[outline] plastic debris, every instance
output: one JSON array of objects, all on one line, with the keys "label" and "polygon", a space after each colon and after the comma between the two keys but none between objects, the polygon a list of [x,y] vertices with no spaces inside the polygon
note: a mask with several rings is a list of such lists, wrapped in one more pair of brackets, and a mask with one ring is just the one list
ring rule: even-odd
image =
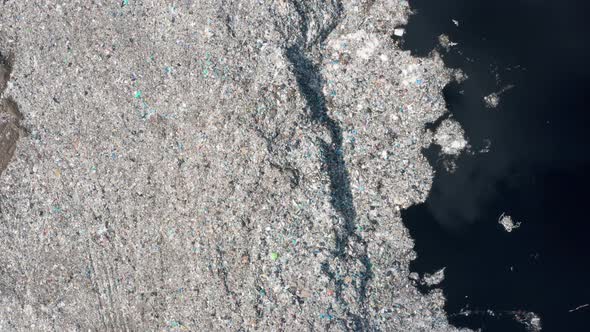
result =
[{"label": "plastic debris", "polygon": [[[224,1],[182,0],[158,6],[116,1],[86,1],[83,7],[63,4],[47,11],[24,0],[19,6],[4,6],[0,14],[7,20],[0,37],[0,51],[6,53],[1,38],[17,36],[18,84],[6,86],[12,97],[26,104],[26,126],[36,133],[19,143],[11,163],[1,175],[2,217],[0,232],[15,240],[3,247],[3,280],[18,280],[27,271],[27,295],[18,284],[6,282],[0,317],[24,330],[86,330],[109,325],[125,330],[274,330],[379,329],[385,331],[457,331],[446,319],[444,295],[420,293],[420,279],[409,280],[410,264],[415,258],[414,244],[401,219],[401,210],[426,201],[434,174],[424,154],[438,128],[423,130],[446,113],[443,89],[454,75],[437,54],[418,58],[400,48],[399,37],[405,37],[410,5],[406,0],[376,0],[361,8],[359,1],[269,1],[267,6],[256,0]],[[442,129],[446,137],[438,140],[451,147],[462,136]],[[89,276],[69,277],[70,272],[89,266]],[[64,210],[55,214],[51,207],[58,203]],[[72,67],[60,67],[65,56]],[[98,298],[103,307],[94,311]],[[33,307],[25,315],[23,305]],[[62,176],[53,176],[57,166]]]},{"label": "plastic debris", "polygon": [[499,95],[496,93],[492,93],[489,95],[484,97],[484,100],[486,107],[491,108],[495,108],[499,105],[500,99]]},{"label": "plastic debris", "polygon": [[500,95],[509,90],[515,87],[514,85],[507,85],[499,91],[497,92],[492,93],[484,97],[484,102],[487,108],[491,108],[490,109],[499,107],[500,101]]},{"label": "plastic debris", "polygon": [[439,270],[432,274],[425,274],[422,280],[422,283],[428,286],[432,286],[440,284],[444,279],[445,277],[445,273],[444,273],[446,268],[443,268]]},{"label": "plastic debris", "polygon": [[446,119],[439,125],[434,136],[434,142],[442,148],[442,153],[452,156],[456,156],[458,155],[467,148],[468,144],[467,140],[465,139],[463,130],[458,122],[452,119]]},{"label": "plastic debris", "polygon": [[439,36],[438,41],[439,39],[439,43],[447,52],[451,49],[450,48],[455,46],[459,44],[455,42],[452,42],[448,36],[444,34],[443,34]]},{"label": "plastic debris", "polygon": [[511,216],[509,216],[504,213],[502,213],[498,220],[499,224],[503,226],[503,227],[507,232],[511,232],[516,229],[520,227],[521,223],[519,222],[514,222]]},{"label": "plastic debris", "polygon": [[570,309],[568,312],[572,313],[573,312],[583,309],[590,306],[590,304],[582,304],[584,305],[580,305],[573,309]]}]

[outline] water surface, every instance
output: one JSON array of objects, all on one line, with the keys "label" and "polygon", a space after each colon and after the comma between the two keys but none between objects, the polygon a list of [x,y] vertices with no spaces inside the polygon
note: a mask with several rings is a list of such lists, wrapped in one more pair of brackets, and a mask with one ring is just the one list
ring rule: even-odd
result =
[{"label": "water surface", "polygon": [[[590,302],[589,280],[590,226],[587,210],[590,161],[586,148],[590,116],[587,94],[590,89],[589,48],[585,32],[590,30],[590,21],[586,17],[590,4],[580,1],[505,0],[491,1],[447,0],[411,0],[410,5],[418,12],[410,20],[402,47],[424,57],[438,44],[438,36],[444,33],[459,45],[442,54],[448,67],[461,68],[469,77],[465,82],[447,85],[445,95],[452,117],[459,121],[465,130],[474,154],[465,154],[457,161],[458,169],[453,175],[445,171],[436,147],[425,151],[437,172],[432,191],[426,203],[409,209],[403,213],[403,218],[414,239],[419,257],[410,267],[420,273],[429,273],[446,266],[446,279],[441,285],[448,300],[447,311],[453,324],[488,331],[525,331],[524,326],[511,319],[515,310],[533,311],[542,317],[544,331],[588,331],[590,307],[571,312],[576,307]],[[496,221],[503,212],[522,222],[520,228],[508,234]],[[500,105],[494,109],[486,108],[482,98],[509,85],[516,86],[502,94]],[[466,317],[457,313],[466,308],[482,312]],[[489,145],[489,153],[478,153]],[[484,312],[491,309],[496,316]]]}]

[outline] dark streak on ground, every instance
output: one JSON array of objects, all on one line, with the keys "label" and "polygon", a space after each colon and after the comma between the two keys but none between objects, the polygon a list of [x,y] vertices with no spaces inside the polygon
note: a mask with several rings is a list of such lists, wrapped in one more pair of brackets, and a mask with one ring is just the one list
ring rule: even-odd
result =
[{"label": "dark streak on ground", "polygon": [[331,139],[331,144],[319,139],[323,157],[322,161],[330,179],[331,203],[334,208],[344,219],[344,234],[337,235],[336,255],[343,258],[350,236],[354,235],[356,214],[350,185],[349,175],[343,158],[342,145],[342,131],[337,122],[328,116],[324,97],[321,91],[322,80],[319,69],[307,58],[299,48],[292,46],[287,51],[287,56],[290,62],[294,65],[295,73],[300,90],[305,99],[310,110],[310,116],[312,120],[318,122],[328,129]]},{"label": "dark streak on ground", "polygon": [[[7,168],[15,152],[18,139],[21,134],[25,132],[20,125],[20,121],[24,118],[23,117],[16,102],[11,98],[0,99],[0,175]],[[13,55],[5,57],[0,51],[0,94],[2,94],[6,88],[11,75],[14,59]]]},{"label": "dark streak on ground", "polygon": [[[355,231],[355,222],[356,216],[348,171],[343,156],[343,140],[341,127],[335,120],[329,117],[325,98],[322,92],[324,81],[321,75],[321,69],[306,55],[304,50],[315,45],[302,45],[293,45],[287,49],[286,57],[293,66],[295,77],[301,93],[305,99],[310,112],[309,116],[312,121],[321,124],[329,131],[331,143],[319,138],[319,142],[323,156],[322,160],[323,166],[330,179],[331,203],[333,207],[344,220],[344,226],[334,228],[336,239],[336,249],[333,253],[334,256],[347,261],[351,258],[346,252],[351,238],[362,245],[362,251],[357,257],[365,269],[357,288],[360,305],[365,306],[368,281],[372,278],[371,263],[367,253],[367,244]],[[336,299],[344,306],[348,306],[342,296],[343,282],[326,262],[322,266],[322,271],[334,282]],[[336,7],[337,16],[331,24],[320,32],[314,43],[321,44],[336,27],[340,21],[340,13],[343,7],[339,1]],[[370,329],[367,318],[349,312],[346,314],[352,319],[353,325],[352,329],[357,331]],[[294,1],[295,8],[301,18],[302,27],[300,29],[305,40],[308,32],[308,19],[305,12],[305,6],[297,1]]]}]

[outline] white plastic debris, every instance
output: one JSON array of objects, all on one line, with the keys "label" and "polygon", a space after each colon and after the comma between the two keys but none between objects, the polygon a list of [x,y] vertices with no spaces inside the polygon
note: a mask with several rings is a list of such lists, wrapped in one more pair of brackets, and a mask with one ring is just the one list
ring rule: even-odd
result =
[{"label": "white plastic debris", "polygon": [[532,312],[524,312],[515,311],[514,314],[514,319],[518,322],[524,325],[526,330],[529,332],[538,332],[542,331],[542,326],[541,319],[536,313]]},{"label": "white plastic debris", "polygon": [[368,60],[375,51],[379,45],[379,40],[374,36],[367,35],[366,40],[363,46],[357,50],[356,54],[360,57],[365,60]]},{"label": "white plastic debris", "polygon": [[498,220],[499,224],[501,224],[507,232],[511,232],[515,229],[519,228],[521,224],[520,222],[514,222],[512,218],[504,213],[502,213]]},{"label": "white plastic debris", "polygon": [[445,277],[445,273],[444,273],[446,268],[443,268],[439,270],[432,274],[425,274],[423,278],[423,283],[429,286],[432,286],[440,284],[444,279]]},{"label": "white plastic debris", "polygon": [[394,35],[400,37],[402,37],[405,33],[405,29],[403,28],[398,28],[394,29]]},{"label": "white plastic debris", "polygon": [[509,90],[515,87],[514,85],[508,85],[504,87],[503,87],[500,91],[492,93],[487,96],[484,97],[484,101],[486,105],[487,108],[495,108],[499,105],[500,101],[500,95]]},{"label": "white plastic debris", "polygon": [[491,148],[492,143],[490,139],[484,139],[483,142],[484,143],[482,148],[479,151],[479,153],[488,153],[490,150],[490,146]]},{"label": "white plastic debris", "polygon": [[449,51],[451,47],[458,45],[458,43],[454,42],[452,42],[448,36],[444,34],[443,34],[439,36],[439,44],[447,51]]},{"label": "white plastic debris", "polygon": [[434,136],[434,142],[442,148],[442,152],[446,155],[452,155],[457,156],[467,147],[468,143],[464,136],[464,133],[459,123],[451,119],[447,119],[442,122],[437,129]]},{"label": "white plastic debris", "polygon": [[570,313],[574,312],[587,307],[590,306],[590,304],[582,304],[584,305],[580,305],[575,308],[568,311]]},{"label": "white plastic debris", "polygon": [[486,105],[487,108],[495,108],[499,105],[500,99],[499,95],[497,93],[493,93],[489,95],[484,97],[484,101]]}]

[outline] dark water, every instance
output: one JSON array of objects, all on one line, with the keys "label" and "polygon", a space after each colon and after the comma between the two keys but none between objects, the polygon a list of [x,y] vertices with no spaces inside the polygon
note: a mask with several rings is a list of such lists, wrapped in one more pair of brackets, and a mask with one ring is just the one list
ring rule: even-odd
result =
[{"label": "dark water", "polygon": [[[426,152],[437,173],[432,191],[426,203],[403,212],[403,218],[414,239],[419,257],[412,265],[412,270],[420,273],[433,272],[446,265],[446,278],[441,286],[448,300],[446,309],[453,325],[489,331],[525,331],[525,327],[512,319],[515,310],[532,311],[540,315],[544,331],[590,331],[590,306],[571,312],[574,308],[590,302],[590,221],[588,215],[590,180],[590,160],[587,147],[590,115],[590,49],[587,34],[590,30],[590,2],[582,1],[505,0],[489,1],[459,0],[410,0],[411,6],[419,12],[410,19],[402,46],[417,55],[426,56],[437,44],[437,37],[444,32],[458,45],[443,56],[448,67],[461,68],[470,78],[465,82],[450,84],[444,92],[452,116],[461,123],[475,152],[485,147],[487,138],[491,143],[488,153],[465,154],[457,161],[458,169],[453,175],[445,171],[437,150],[433,147]],[[503,93],[500,106],[491,110],[484,107],[482,97],[510,84],[516,86]],[[509,234],[496,221],[503,212],[522,222],[521,227]],[[466,317],[457,313],[466,308],[481,312]],[[485,314],[487,309],[495,311],[495,315]],[[452,19],[460,21],[458,27],[453,24]]]}]

